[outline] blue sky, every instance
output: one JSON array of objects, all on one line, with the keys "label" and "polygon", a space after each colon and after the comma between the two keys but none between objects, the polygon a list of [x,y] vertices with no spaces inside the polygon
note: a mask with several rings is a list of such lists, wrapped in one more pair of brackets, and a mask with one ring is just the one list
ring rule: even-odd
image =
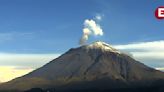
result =
[{"label": "blue sky", "polygon": [[164,21],[158,20],[154,17],[154,10],[160,5],[164,4],[164,0],[156,0],[158,1],[150,0],[71,0],[66,2],[65,0],[1,0],[0,3],[0,37],[1,39],[0,44],[1,46],[0,51],[4,52],[23,53],[59,53],[63,52],[69,48],[78,46],[78,41],[82,34],[83,23],[85,19],[89,19],[93,18],[97,14],[104,14],[103,20],[99,23],[104,31],[104,36],[96,38],[92,37],[90,41],[97,40],[102,40],[111,44],[125,44],[133,42],[144,41],[164,40],[164,33],[163,29]]},{"label": "blue sky", "polygon": [[[83,24],[86,19],[94,19],[96,15],[102,15],[102,21],[97,21],[103,30],[104,34],[103,36],[91,36],[88,41],[88,43],[98,40],[101,40],[115,46],[119,49],[131,52],[135,54],[137,59],[142,61],[146,64],[153,67],[164,67],[164,58],[161,58],[161,54],[164,57],[163,49],[164,45],[164,20],[159,20],[155,18],[154,13],[155,9],[160,6],[164,4],[164,0],[0,0],[0,53],[2,53],[0,57],[0,65],[3,66],[23,66],[29,62],[32,65],[34,61],[36,65],[35,59],[38,63],[38,65],[42,65],[46,63],[39,63],[40,58],[36,60],[36,58],[41,57],[45,57],[49,56],[48,59],[41,60],[46,62],[50,59],[54,58],[63,53],[69,49],[73,47],[77,47],[79,46],[78,42],[82,35]],[[153,54],[150,55],[150,50],[155,48],[162,48],[162,49],[154,51],[159,54],[160,58],[147,59]],[[149,51],[144,53],[149,53],[147,58],[140,58],[143,56],[137,56],[136,51],[138,54],[140,50],[140,52]],[[135,43],[136,48],[125,48],[130,45],[130,46]],[[26,58],[26,61],[22,62],[19,60],[19,57]],[[145,50],[145,46],[149,47],[149,45],[153,45],[149,50]],[[15,59],[11,60],[3,59],[9,56]],[[28,55],[34,58],[27,59]],[[155,45],[153,44],[160,44],[160,46]],[[143,48],[137,48],[141,46]],[[21,55],[23,53],[25,57]],[[14,54],[17,57],[13,57]],[[153,62],[157,60],[159,62]],[[7,63],[3,62],[7,61]]]}]

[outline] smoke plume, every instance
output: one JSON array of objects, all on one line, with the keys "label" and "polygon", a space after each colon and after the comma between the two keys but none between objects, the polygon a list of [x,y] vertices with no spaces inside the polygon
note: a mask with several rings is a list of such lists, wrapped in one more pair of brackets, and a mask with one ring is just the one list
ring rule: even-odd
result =
[{"label": "smoke plume", "polygon": [[83,34],[80,40],[80,45],[84,45],[88,39],[90,35],[98,36],[102,36],[103,35],[103,31],[99,24],[97,23],[95,23],[97,22],[92,19],[86,19],[84,22]]}]

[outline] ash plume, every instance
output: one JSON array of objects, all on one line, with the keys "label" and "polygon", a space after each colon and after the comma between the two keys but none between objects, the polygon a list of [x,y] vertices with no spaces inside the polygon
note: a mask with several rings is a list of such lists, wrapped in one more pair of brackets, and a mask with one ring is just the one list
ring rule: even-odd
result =
[{"label": "ash plume", "polygon": [[[84,45],[87,41],[89,39],[90,35],[98,36],[102,36],[103,35],[103,31],[101,27],[98,23],[95,23],[97,22],[92,19],[86,19],[84,22],[83,34],[81,38],[79,43],[81,44],[79,45]],[[101,18],[99,17],[98,17],[99,19]]]}]

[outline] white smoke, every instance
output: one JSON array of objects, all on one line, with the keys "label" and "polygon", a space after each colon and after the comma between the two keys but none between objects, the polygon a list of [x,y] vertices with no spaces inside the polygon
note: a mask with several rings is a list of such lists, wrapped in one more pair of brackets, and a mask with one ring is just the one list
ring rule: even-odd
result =
[{"label": "white smoke", "polygon": [[98,15],[96,17],[97,20],[101,21],[102,19],[102,17]]},{"label": "white smoke", "polygon": [[103,17],[105,16],[102,14],[97,14],[94,19],[98,21],[101,21],[102,20],[102,16]]},{"label": "white smoke", "polygon": [[80,45],[81,45],[85,44],[88,39],[90,35],[101,36],[103,35],[103,31],[99,24],[97,23],[92,19],[86,19],[84,22],[83,34],[81,39],[80,40]]}]

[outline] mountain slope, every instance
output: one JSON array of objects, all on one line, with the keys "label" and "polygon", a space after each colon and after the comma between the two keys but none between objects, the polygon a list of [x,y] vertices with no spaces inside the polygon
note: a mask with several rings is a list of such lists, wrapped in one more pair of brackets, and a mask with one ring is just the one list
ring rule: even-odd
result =
[{"label": "mountain slope", "polygon": [[[149,67],[135,60],[131,57],[111,47],[110,45],[103,42],[94,42],[94,43],[77,48],[71,49],[67,52],[56,59],[53,60],[47,64],[40,68],[22,77],[13,80],[7,83],[0,85],[0,89],[10,89],[25,90],[36,87],[47,88],[56,87],[54,88],[61,89],[67,89],[65,90],[74,89],[88,89],[93,88],[93,89],[97,88],[98,89],[117,88],[121,88],[133,86],[149,86],[156,82],[156,81],[161,80],[164,80],[164,73]],[[162,81],[162,85],[164,82]]]}]

